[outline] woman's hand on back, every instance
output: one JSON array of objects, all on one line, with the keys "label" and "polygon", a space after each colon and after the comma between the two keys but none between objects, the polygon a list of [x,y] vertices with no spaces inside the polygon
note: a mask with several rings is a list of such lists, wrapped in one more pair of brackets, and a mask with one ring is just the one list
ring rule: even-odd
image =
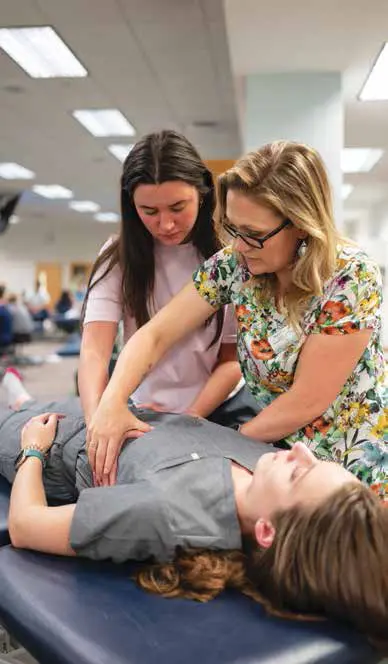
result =
[{"label": "woman's hand on back", "polygon": [[101,401],[88,426],[86,444],[89,461],[96,485],[105,486],[115,485],[116,479],[118,457],[122,446],[127,438],[138,438],[151,430],[151,426],[135,417],[128,409],[127,403],[110,403]]}]

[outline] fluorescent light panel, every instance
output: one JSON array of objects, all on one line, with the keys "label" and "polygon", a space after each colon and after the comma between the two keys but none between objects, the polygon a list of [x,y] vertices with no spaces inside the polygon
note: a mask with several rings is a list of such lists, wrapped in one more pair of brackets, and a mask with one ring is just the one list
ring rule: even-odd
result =
[{"label": "fluorescent light panel", "polygon": [[112,144],[108,146],[108,149],[112,155],[116,157],[121,163],[123,163],[131,151],[134,146],[133,144],[126,145],[118,144]]},{"label": "fluorescent light panel", "polygon": [[354,186],[350,184],[346,183],[342,184],[342,199],[345,200],[346,200],[353,190],[354,188]]},{"label": "fluorescent light panel", "polygon": [[6,179],[12,180],[13,179],[32,179],[35,177],[35,173],[30,170],[23,167],[16,163],[10,162],[5,163],[0,163],[0,177]]},{"label": "fluorescent light panel", "polygon": [[94,217],[98,222],[107,223],[116,223],[118,222],[120,218],[118,214],[113,212],[102,212],[95,214]]},{"label": "fluorescent light panel", "polygon": [[123,136],[133,136],[136,132],[134,128],[120,111],[116,109],[109,109],[89,110],[85,109],[83,110],[77,110],[73,111],[73,115],[94,137]]},{"label": "fluorescent light panel", "polygon": [[99,211],[100,210],[100,206],[96,203],[91,201],[72,201],[69,205],[70,208],[78,212],[87,213],[87,212],[94,213]]},{"label": "fluorescent light panel", "polygon": [[366,172],[370,171],[381,158],[384,150],[371,148],[345,148],[341,154],[341,168],[344,173],[353,173]]},{"label": "fluorescent light panel", "polygon": [[43,197],[50,199],[71,199],[73,196],[73,192],[63,186],[54,184],[55,185],[36,185],[32,187],[33,192]]},{"label": "fluorescent light panel", "polygon": [[386,42],[383,47],[373,67],[372,68],[367,80],[363,87],[359,96],[361,101],[379,101],[388,100],[388,42]]},{"label": "fluorescent light panel", "polygon": [[88,75],[87,71],[59,36],[54,29],[48,26],[27,28],[0,28],[0,47],[28,74],[34,78],[79,77],[84,77]]}]

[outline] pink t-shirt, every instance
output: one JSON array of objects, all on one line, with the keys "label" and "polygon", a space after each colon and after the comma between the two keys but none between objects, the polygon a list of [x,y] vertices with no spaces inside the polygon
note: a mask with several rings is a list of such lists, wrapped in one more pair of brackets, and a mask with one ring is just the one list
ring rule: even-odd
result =
[{"label": "pink t-shirt", "polygon": [[[168,410],[175,412],[184,412],[192,403],[206,383],[216,364],[221,343],[236,343],[236,325],[233,308],[226,306],[223,331],[217,343],[209,347],[216,330],[216,320],[208,326],[197,329],[168,352],[131,396],[136,404],[155,402]],[[201,258],[193,244],[166,246],[155,242],[155,284],[152,298],[149,303],[149,311],[152,316],[171,300],[191,279],[194,271],[201,262]],[[135,319],[127,314],[124,318],[121,300],[121,271],[118,264],[90,291],[86,309],[84,324],[99,321],[123,322],[125,343],[137,329]],[[101,251],[112,241],[108,240]]]}]

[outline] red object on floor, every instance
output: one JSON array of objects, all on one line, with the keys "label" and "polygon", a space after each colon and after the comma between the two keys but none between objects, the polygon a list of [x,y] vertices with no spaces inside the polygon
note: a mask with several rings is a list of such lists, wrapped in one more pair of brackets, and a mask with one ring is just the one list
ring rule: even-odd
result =
[{"label": "red object on floor", "polygon": [[6,373],[12,373],[21,381],[23,381],[23,378],[19,371],[14,367],[9,367],[5,370],[4,375],[5,377]]}]

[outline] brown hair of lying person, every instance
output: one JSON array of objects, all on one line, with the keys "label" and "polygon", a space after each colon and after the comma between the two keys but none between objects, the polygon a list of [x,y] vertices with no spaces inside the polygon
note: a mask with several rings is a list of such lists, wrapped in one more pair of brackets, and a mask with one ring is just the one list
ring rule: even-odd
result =
[{"label": "brown hair of lying person", "polygon": [[284,617],[311,619],[327,618],[344,622],[366,635],[372,645],[384,654],[388,653],[388,508],[367,486],[353,483],[343,487],[321,505],[310,510],[297,506],[277,514],[273,521],[276,532],[273,544],[268,549],[261,549],[252,541],[248,542],[244,552],[238,551],[180,550],[173,563],[147,565],[136,573],[136,581],[143,589],[168,597],[183,597],[204,602],[214,598],[227,588],[234,588],[262,603],[269,614]]}]

